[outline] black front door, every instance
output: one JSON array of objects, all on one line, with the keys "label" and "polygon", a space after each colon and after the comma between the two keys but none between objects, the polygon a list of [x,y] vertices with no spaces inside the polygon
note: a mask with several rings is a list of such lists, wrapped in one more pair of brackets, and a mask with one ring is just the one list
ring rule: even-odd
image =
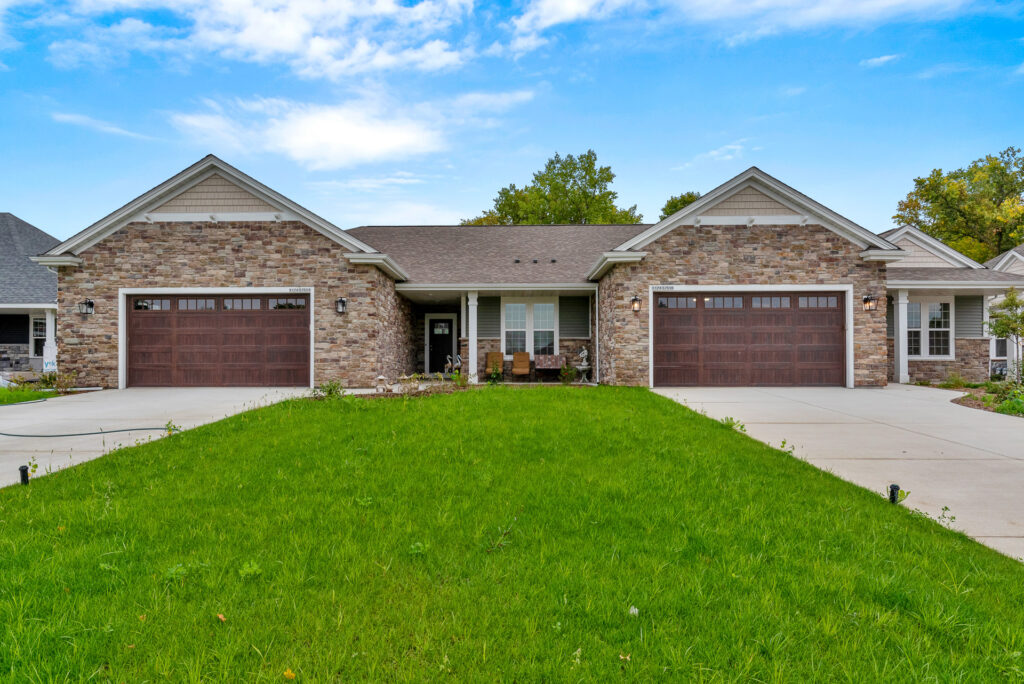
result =
[{"label": "black front door", "polygon": [[451,319],[432,318],[428,326],[428,337],[429,357],[426,371],[433,373],[443,372],[449,356],[452,356],[454,336],[453,323]]}]

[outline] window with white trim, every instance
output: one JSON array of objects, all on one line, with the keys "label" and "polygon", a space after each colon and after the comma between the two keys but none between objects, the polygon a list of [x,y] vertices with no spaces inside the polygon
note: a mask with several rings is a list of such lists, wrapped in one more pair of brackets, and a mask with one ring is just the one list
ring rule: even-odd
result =
[{"label": "window with white trim", "polygon": [[45,318],[31,318],[31,335],[32,339],[31,352],[31,357],[39,357],[43,356],[46,336],[46,322]]},{"label": "window with white trim", "polygon": [[1007,338],[995,338],[995,344],[993,358],[1000,359],[1007,359],[1008,343]]},{"label": "window with white trim", "polygon": [[949,298],[936,300],[915,300],[907,302],[907,356],[913,358],[950,358],[954,357],[953,328],[953,302]]},{"label": "window with white trim", "polygon": [[558,313],[557,298],[511,298],[503,297],[501,301],[501,315],[502,329],[501,334],[502,352],[508,357],[517,352],[528,352],[532,358],[535,354],[548,355],[558,353]]}]

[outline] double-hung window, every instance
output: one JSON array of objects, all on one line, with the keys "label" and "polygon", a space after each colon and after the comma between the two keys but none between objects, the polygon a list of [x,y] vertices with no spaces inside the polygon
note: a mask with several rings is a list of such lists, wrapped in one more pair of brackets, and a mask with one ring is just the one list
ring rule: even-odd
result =
[{"label": "double-hung window", "polygon": [[949,358],[953,356],[953,304],[951,300],[919,300],[907,302],[907,357],[928,358]]},{"label": "double-hung window", "polygon": [[520,352],[529,352],[532,358],[535,354],[547,355],[556,354],[558,347],[558,333],[557,326],[558,316],[556,299],[532,299],[502,298],[502,351],[507,356]]}]

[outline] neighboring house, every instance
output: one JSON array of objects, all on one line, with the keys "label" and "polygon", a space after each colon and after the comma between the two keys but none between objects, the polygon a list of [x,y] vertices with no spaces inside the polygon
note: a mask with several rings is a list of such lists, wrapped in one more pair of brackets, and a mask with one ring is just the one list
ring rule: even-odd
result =
[{"label": "neighboring house", "polygon": [[[112,387],[147,385],[309,385],[335,379],[352,388],[374,386],[379,375],[391,381],[408,372],[440,372],[447,357],[461,351],[465,369],[474,379],[484,372],[486,352],[572,355],[586,347],[599,382],[623,385],[800,385],[883,386],[890,377],[885,298],[893,286],[891,267],[914,254],[841,216],[754,167],[655,225],[599,226],[370,226],[344,231],[211,155],[35,259],[59,270],[59,327],[62,367],[76,371],[82,384]],[[948,268],[901,268],[896,291],[951,292],[949,270],[987,272],[949,256]],[[968,344],[959,344],[954,294],[949,295],[948,327],[906,333],[940,352],[943,329],[948,333],[948,358],[966,373]],[[993,289],[994,282],[975,283],[968,297]]]},{"label": "neighboring house", "polygon": [[54,350],[54,318],[57,307],[57,274],[45,266],[33,262],[31,258],[57,245],[60,241],[10,213],[0,212],[0,371],[42,371],[47,339]]},{"label": "neighboring house", "polygon": [[[1018,340],[1016,344],[1004,338],[991,340],[991,350],[993,370],[996,374],[1005,375],[1009,367],[1014,367],[1020,363],[1020,345]],[[1024,275],[1024,245],[1017,246],[984,263],[986,267],[996,271],[1018,275]],[[990,301],[990,306],[1001,301],[1003,297],[995,297]]]}]

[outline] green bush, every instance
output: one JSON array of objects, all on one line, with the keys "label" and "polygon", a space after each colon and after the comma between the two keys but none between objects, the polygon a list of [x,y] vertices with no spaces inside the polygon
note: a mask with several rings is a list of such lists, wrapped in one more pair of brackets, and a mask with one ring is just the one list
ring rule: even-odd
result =
[{"label": "green bush", "polygon": [[1024,399],[1018,398],[1014,398],[1004,401],[996,407],[995,412],[1010,415],[1024,416]]}]

